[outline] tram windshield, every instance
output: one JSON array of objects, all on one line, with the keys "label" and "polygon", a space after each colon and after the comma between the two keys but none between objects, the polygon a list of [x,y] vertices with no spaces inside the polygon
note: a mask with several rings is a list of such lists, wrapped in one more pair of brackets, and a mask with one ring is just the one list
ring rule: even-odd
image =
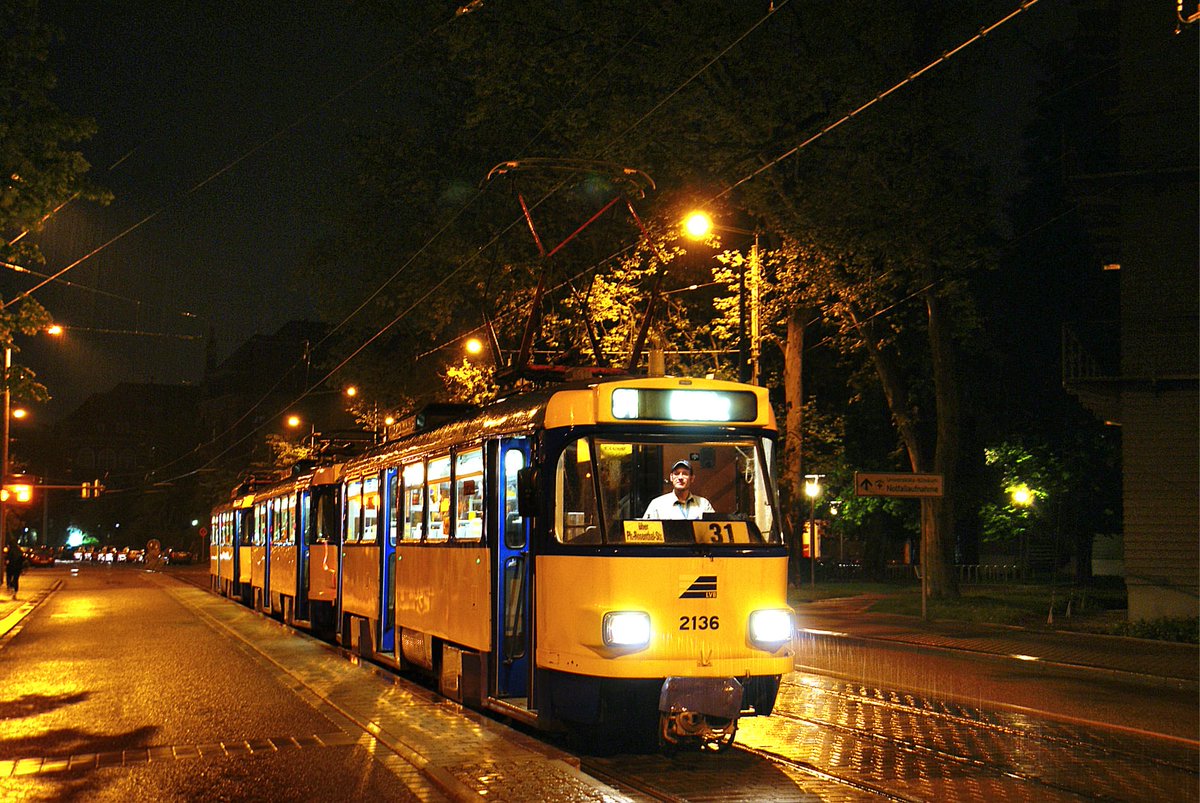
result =
[{"label": "tram windshield", "polygon": [[[719,543],[754,545],[780,543],[769,471],[773,443],[769,439],[751,438],[705,441],[636,441],[587,437],[570,442],[559,459],[556,475],[555,537],[567,544],[622,543],[626,544]],[[691,473],[684,494],[677,490],[680,483],[672,479],[673,471]]]}]

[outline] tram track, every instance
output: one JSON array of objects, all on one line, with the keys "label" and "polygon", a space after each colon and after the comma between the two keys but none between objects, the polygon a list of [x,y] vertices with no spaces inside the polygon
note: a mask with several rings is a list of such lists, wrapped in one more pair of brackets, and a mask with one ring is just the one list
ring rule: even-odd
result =
[{"label": "tram track", "polygon": [[[893,700],[883,700],[861,694],[854,694],[831,688],[824,688],[821,693],[863,705],[868,705],[885,710],[903,712],[910,715],[930,718],[964,727],[982,729],[1016,738],[1031,739],[1073,750],[1082,747],[1103,753],[1106,758],[1131,758],[1152,763],[1167,769],[1189,772],[1195,770],[1192,764],[1148,754],[1143,750],[1137,751],[1043,732],[1036,734],[1030,733],[1027,729],[1008,724],[993,722],[950,712],[929,709],[912,702],[897,702]],[[1055,716],[1050,712],[1032,711],[1025,708],[1020,714],[1051,719]],[[804,685],[785,681],[783,686],[794,688],[811,688]],[[813,724],[821,726],[839,727],[834,723],[812,720]],[[913,698],[906,692],[903,696]]]},{"label": "tram track", "polygon": [[922,799],[944,796],[950,778],[954,789],[973,788],[975,800],[1010,794],[1015,787],[1049,800],[1144,799],[1146,789],[1184,788],[1195,780],[1196,755],[1194,742],[1069,723],[1029,711],[975,709],[966,704],[923,697],[912,692],[866,687],[852,681],[825,677],[808,684],[785,679],[779,702],[767,725],[739,735],[739,745],[773,761],[803,767],[810,764],[835,777],[850,776],[875,794]]}]

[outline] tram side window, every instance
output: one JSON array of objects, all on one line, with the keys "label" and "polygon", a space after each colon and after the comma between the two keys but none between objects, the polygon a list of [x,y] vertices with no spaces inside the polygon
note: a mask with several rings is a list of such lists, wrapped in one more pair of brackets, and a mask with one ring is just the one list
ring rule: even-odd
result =
[{"label": "tram side window", "polygon": [[295,544],[297,496],[294,494],[290,494],[286,497],[283,509],[284,516],[283,537],[283,541],[290,545]]},{"label": "tram side window", "polygon": [[568,446],[560,458],[556,481],[556,510],[560,512],[555,522],[555,535],[561,541],[569,543],[599,543],[600,539],[591,450],[587,440],[579,439]]},{"label": "tram side window", "polygon": [[263,539],[266,532],[266,504],[255,504],[250,516],[246,516],[246,527],[242,528],[241,541],[241,546],[261,546],[266,543]]},{"label": "tram side window", "polygon": [[294,505],[295,496],[290,494],[273,500],[273,518],[271,534],[271,543],[278,545],[286,545],[293,543],[292,532],[292,509]]},{"label": "tram side window", "polygon": [[357,542],[361,536],[362,528],[362,492],[363,484],[361,480],[354,480],[346,485],[346,542]]},{"label": "tram side window", "polygon": [[377,474],[363,479],[362,500],[362,522],[361,541],[366,542],[376,542],[378,538],[379,508],[379,478]]},{"label": "tram side window", "polygon": [[334,493],[324,492],[317,495],[314,527],[312,531],[312,543],[338,543],[340,521],[340,508],[337,497]]},{"label": "tram side window", "polygon": [[310,512],[309,501],[311,498],[311,492],[305,491],[298,495],[296,502],[296,534],[297,542],[312,543],[311,533],[313,520]]},{"label": "tram side window", "polygon": [[389,545],[395,546],[397,539],[399,514],[401,510],[403,491],[400,482],[401,475],[398,469],[392,467],[386,471],[386,494],[385,498],[387,507],[387,537]]},{"label": "tram side window", "polygon": [[456,454],[455,488],[456,492],[456,524],[455,537],[459,540],[481,540],[483,532],[483,452],[481,447]]},{"label": "tram side window", "polygon": [[511,549],[523,548],[525,532],[519,511],[518,490],[518,473],[525,463],[525,455],[521,449],[511,448],[504,454],[505,474],[504,497],[504,505],[505,543]]},{"label": "tram side window", "polygon": [[452,519],[450,515],[451,505],[451,461],[449,455],[429,461],[429,474],[427,482],[429,521],[427,540],[445,540],[449,537]]},{"label": "tram side window", "polygon": [[424,528],[424,463],[415,463],[403,467],[403,493],[402,500],[403,508],[401,513],[403,522],[402,541],[412,542],[421,540]]}]

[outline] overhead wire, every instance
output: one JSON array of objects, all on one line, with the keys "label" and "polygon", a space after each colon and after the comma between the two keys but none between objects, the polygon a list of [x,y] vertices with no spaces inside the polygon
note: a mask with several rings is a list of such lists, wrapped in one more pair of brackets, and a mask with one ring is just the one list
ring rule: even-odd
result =
[{"label": "overhead wire", "polygon": [[[417,259],[473,204],[483,195],[482,187],[451,216],[449,220],[423,244],[388,278],[335,327],[317,343],[322,343],[347,324]],[[365,349],[406,316],[416,306],[410,306],[405,312],[397,316],[356,348],[332,370],[319,380],[311,385],[290,404],[295,404],[320,387]],[[256,410],[272,397],[283,377],[261,396],[243,415],[223,432],[185,454],[149,472],[153,474],[177,464],[217,442],[232,432]],[[517,217],[439,282],[434,289],[439,288],[464,269],[503,236],[523,222],[523,217]],[[584,84],[580,89],[559,107],[560,112],[570,106],[596,77],[603,73],[645,26],[642,26],[616,49],[610,57]],[[204,463],[201,467],[182,476],[191,475],[210,465],[267,425],[262,423]],[[565,182],[561,182],[532,205],[530,209],[536,209],[563,186]],[[549,127],[548,121],[531,138],[523,150],[532,146]],[[433,34],[452,20],[447,20],[429,32]],[[399,55],[388,62],[388,66],[399,59]]]},{"label": "overhead wire", "polygon": [[802,142],[769,161],[714,196],[712,200],[718,200],[764,172],[768,171],[866,110],[951,58],[1010,20],[1015,18],[1038,2],[1038,0],[1023,0],[1018,7],[991,25],[983,27],[974,35],[921,68],[823,128]]},{"label": "overhead wire", "polygon": [[[125,229],[115,236],[65,267],[38,284],[0,305],[0,311],[26,297],[63,275],[194,194],[247,159],[300,126],[319,112],[328,107],[383,71],[391,67],[407,54],[407,47],[332,95],[300,115],[291,122],[280,128],[209,175],[178,196]],[[448,18],[429,31],[427,35],[431,35],[452,22],[454,18]]]}]

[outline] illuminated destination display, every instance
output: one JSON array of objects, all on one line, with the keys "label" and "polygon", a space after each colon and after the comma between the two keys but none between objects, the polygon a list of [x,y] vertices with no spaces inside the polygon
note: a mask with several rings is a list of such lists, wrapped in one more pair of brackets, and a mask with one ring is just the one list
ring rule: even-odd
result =
[{"label": "illuminated destination display", "polygon": [[753,392],[741,391],[678,390],[619,388],[612,392],[612,414],[614,418],[626,420],[654,420],[677,421],[731,422],[754,421],[757,417],[757,399]]}]

